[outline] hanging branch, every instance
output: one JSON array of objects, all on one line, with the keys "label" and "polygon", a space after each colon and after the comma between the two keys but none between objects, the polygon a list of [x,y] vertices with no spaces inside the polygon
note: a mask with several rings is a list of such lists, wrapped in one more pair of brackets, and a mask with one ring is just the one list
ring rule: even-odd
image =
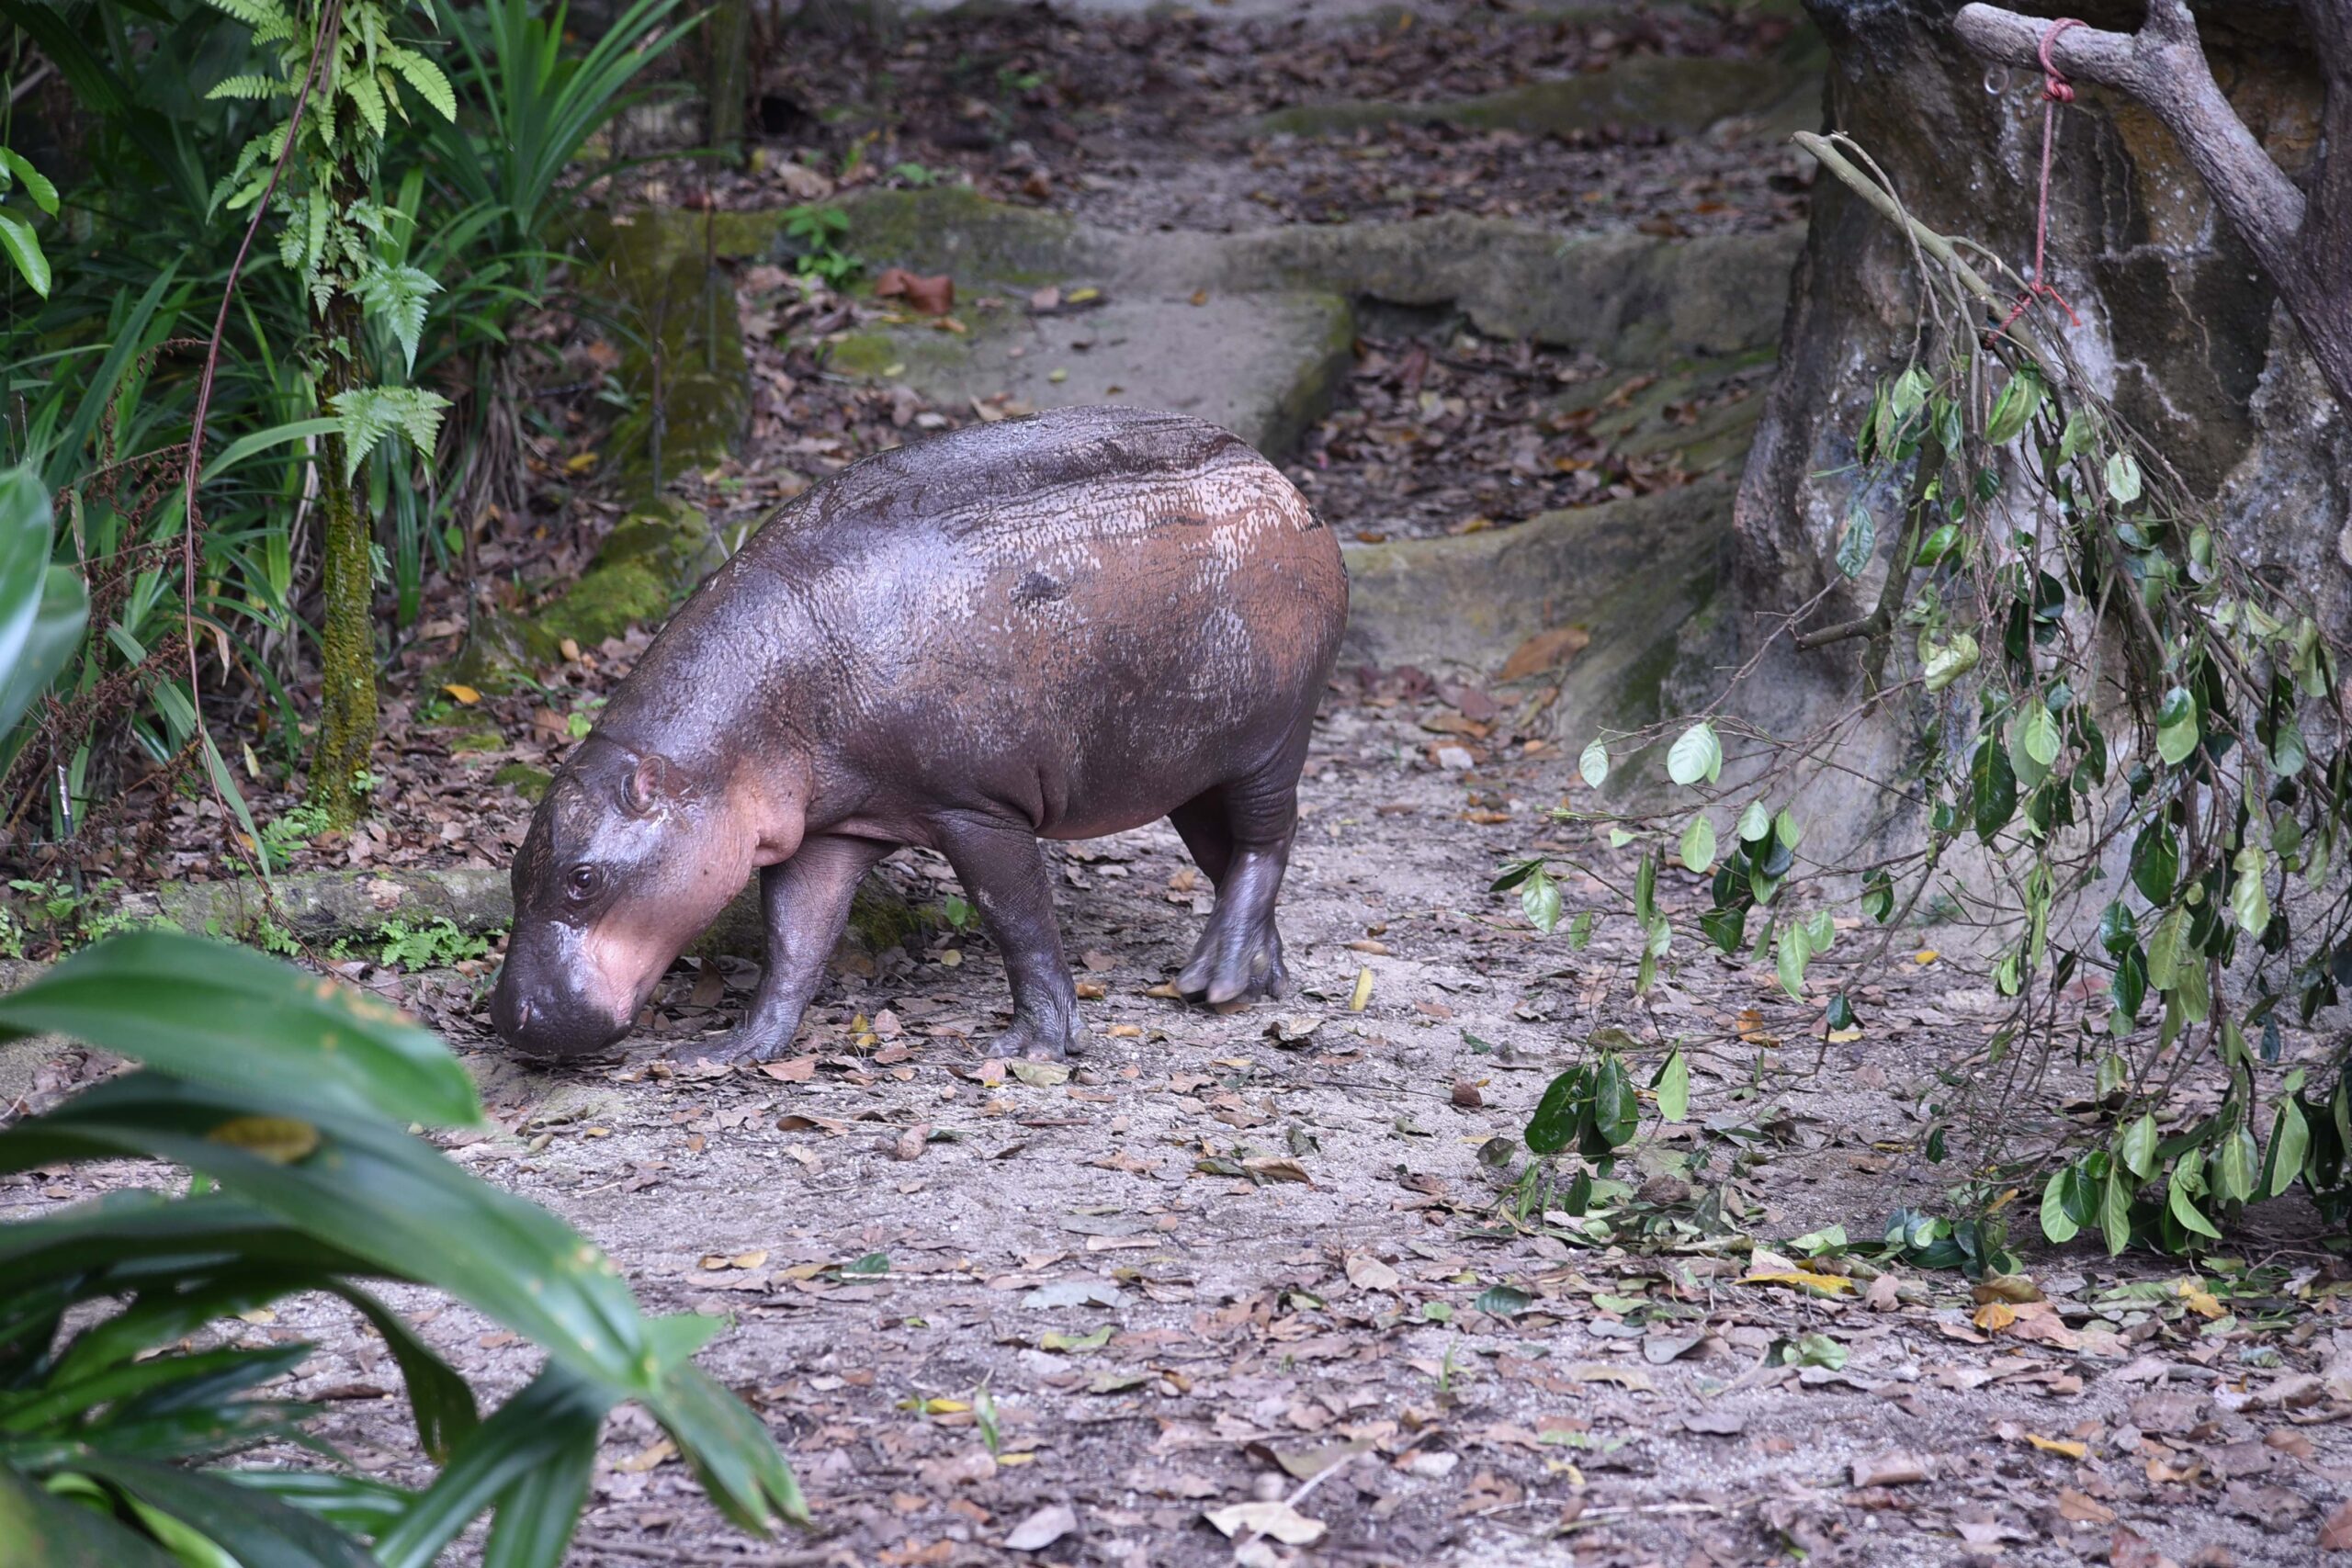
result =
[{"label": "hanging branch", "polygon": [[2171,132],[2222,212],[2278,288],[2341,407],[2352,416],[2352,269],[2344,259],[2352,248],[2352,8],[2342,0],[2301,0],[2326,84],[2323,155],[2305,193],[2278,167],[2237,115],[2213,77],[2186,0],[2148,0],[2146,21],[2137,33],[2118,33],[2075,24],[2063,27],[1984,3],[1964,6],[1954,24],[1961,38],[1980,55],[2001,63],[2039,70],[2047,62],[2072,78],[2115,89],[2144,107]]}]

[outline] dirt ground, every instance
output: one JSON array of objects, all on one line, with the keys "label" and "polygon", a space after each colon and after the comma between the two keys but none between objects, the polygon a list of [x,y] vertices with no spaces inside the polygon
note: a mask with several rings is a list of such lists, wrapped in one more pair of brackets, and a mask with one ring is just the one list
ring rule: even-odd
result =
[{"label": "dirt ground", "polygon": [[[1068,1075],[981,1059],[1007,995],[985,941],[932,926],[908,947],[839,965],[788,1061],[720,1071],[673,1061],[743,999],[747,967],[681,965],[624,1061],[561,1074],[515,1065],[484,1033],[481,974],[357,975],[396,987],[468,1055],[499,1124],[453,1156],[563,1214],[607,1247],[651,1307],[730,1314],[707,1360],[770,1420],[815,1503],[816,1538],[770,1551],[729,1539],[641,1416],[616,1420],[574,1561],[584,1563],[2306,1563],[2352,1477],[2352,1323],[2340,1325],[2344,1276],[2285,1207],[2256,1217],[2251,1256],[2190,1274],[2151,1259],[2027,1249],[2041,1303],[1988,1330],[1961,1275],[1823,1262],[1847,1282],[1775,1282],[1824,1225],[1873,1241],[1894,1205],[1933,1202],[1949,1180],[1917,1153],[1918,1103],[1996,1007],[1944,961],[1907,956],[1816,1075],[1820,1002],[1790,1003],[1765,972],[1689,953],[1646,1005],[1631,997],[1632,925],[1605,919],[1584,953],[1537,934],[1485,881],[1498,862],[1542,840],[1569,770],[1551,753],[1522,756],[1479,693],[1406,678],[1336,692],[1318,728],[1283,918],[1300,993],[1223,1016],[1156,996],[1189,951],[1206,894],[1165,826],[1053,852],[1091,1041]],[[1647,1145],[1618,1246],[1558,1210],[1517,1213],[1509,1188],[1525,1151],[1490,1168],[1481,1145],[1515,1138],[1544,1083],[1607,1028],[1645,1068],[1680,1036],[1695,1067],[1691,1118]],[[331,1402],[328,1433],[368,1465],[405,1472],[405,1436],[379,1348],[322,1308],[251,1333],[322,1337],[296,1390]],[[528,1369],[511,1335],[416,1297],[426,1333],[463,1367],[506,1384]],[[903,856],[889,874],[919,902],[954,890],[937,862]],[[16,1213],[85,1195],[69,1179],[0,1190]],[[1569,908],[1609,906],[1589,883],[1568,888]],[[1469,771],[1431,761],[1457,744],[1479,759]]]},{"label": "dirt ground", "polygon": [[[1929,1166],[1918,1139],[1997,1005],[1924,931],[1861,995],[1864,1033],[1823,1047],[1822,1005],[1860,939],[1816,963],[1809,1001],[1790,1002],[1769,973],[1685,949],[1650,998],[1633,997],[1634,927],[1604,917],[1589,949],[1538,935],[1488,881],[1503,861],[1558,843],[1623,885],[1633,861],[1544,813],[1580,795],[1568,758],[1518,739],[1511,719],[1542,682],[1498,689],[1396,671],[1342,674],[1318,726],[1282,918],[1299,994],[1222,1016],[1159,995],[1190,949],[1209,895],[1166,826],[1052,852],[1091,1040],[1067,1075],[980,1057],[1008,998],[986,941],[934,920],[906,945],[840,964],[788,1061],[726,1071],[692,1066],[691,1042],[730,1021],[756,975],[742,963],[682,964],[623,1061],[562,1074],[526,1070],[497,1050],[480,1009],[495,955],[406,976],[352,960],[348,976],[401,997],[468,1055],[498,1124],[450,1145],[470,1168],[548,1205],[606,1246],[650,1306],[732,1316],[706,1359],[770,1421],[817,1509],[813,1536],[766,1547],[728,1535],[641,1415],[615,1420],[578,1564],[2308,1564],[2352,1536],[2352,1333],[2346,1271],[2291,1201],[2251,1214],[2240,1256],[2202,1266],[2031,1247],[2033,1194],[2011,1206],[2037,1301],[1978,1303],[1963,1277],[1812,1253],[1828,1225],[1874,1244],[1897,1206],[1939,1207],[1973,1146]],[[948,18],[803,51],[771,86],[776,149],[841,158],[871,124],[820,110],[895,64],[875,165],[914,161],[1105,223],[1210,227],[1463,209],[1681,232],[1802,220],[1803,191],[1779,149],[1629,136],[1540,140],[1439,127],[1255,151],[1216,129],[1303,99],[1463,97],[1652,52],[1756,52],[1783,40],[1769,23],[1686,16],[1613,29],[1464,7],[1414,32],[1368,20]],[[1430,324],[1368,328],[1353,384],[1293,461],[1338,527],[1430,533],[1679,481],[1672,464],[1618,460],[1586,430],[1612,368]],[[414,629],[389,672],[379,818],[361,834],[288,839],[291,865],[504,863],[529,807],[499,770],[551,766],[644,642],[639,634],[543,672],[540,690],[461,702],[436,677],[462,627],[447,619]],[[740,279],[758,393],[748,459],[689,482],[724,524],[953,411],[826,376],[805,344],[856,306],[751,274]],[[1695,1074],[1689,1123],[1647,1126],[1631,1197],[1604,1221],[1521,1200],[1521,1126],[1550,1076],[1589,1053],[1599,1030],[1646,1071],[1679,1039]],[[596,422],[560,401],[532,459],[533,511],[484,549],[517,602],[578,570],[619,512],[567,462],[598,443]],[[293,1392],[329,1403],[326,1434],[365,1468],[415,1478],[387,1359],[342,1316],[301,1303],[244,1334],[320,1339]],[[528,1374],[528,1350],[468,1313],[409,1296],[425,1336],[502,1392]],[[210,803],[186,800],[148,875],[225,871]],[[37,1213],[135,1171],[0,1181],[0,1214]],[[922,908],[955,891],[939,861],[902,854],[885,872]],[[744,206],[796,196],[772,167],[713,197]],[[584,337],[567,347],[567,382],[610,367]],[[1566,912],[1614,908],[1601,883],[1573,880]],[[1480,488],[1500,468],[1530,480],[1510,508]],[[265,820],[296,801],[254,785]]]}]

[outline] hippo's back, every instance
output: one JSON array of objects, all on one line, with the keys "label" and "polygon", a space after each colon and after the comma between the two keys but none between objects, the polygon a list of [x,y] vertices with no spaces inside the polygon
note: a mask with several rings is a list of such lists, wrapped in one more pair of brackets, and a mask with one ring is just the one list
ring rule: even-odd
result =
[{"label": "hippo's back", "polygon": [[748,542],[737,561],[786,584],[830,643],[857,651],[831,664],[834,734],[920,737],[925,742],[879,764],[923,768],[1065,757],[1073,803],[1114,788],[1109,773],[1193,773],[1204,739],[1248,750],[1311,714],[1344,626],[1347,585],[1336,539],[1281,472],[1231,434],[1188,416],[1111,408],[1080,408],[958,431],[868,459],[823,482]]}]

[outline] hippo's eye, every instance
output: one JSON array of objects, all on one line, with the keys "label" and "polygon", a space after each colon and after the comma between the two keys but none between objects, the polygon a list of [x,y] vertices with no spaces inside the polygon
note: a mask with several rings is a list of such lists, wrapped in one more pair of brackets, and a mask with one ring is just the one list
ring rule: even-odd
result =
[{"label": "hippo's eye", "polygon": [[582,863],[571,867],[566,875],[565,884],[568,896],[575,902],[584,901],[594,897],[601,887],[603,879],[601,871],[594,865]]}]

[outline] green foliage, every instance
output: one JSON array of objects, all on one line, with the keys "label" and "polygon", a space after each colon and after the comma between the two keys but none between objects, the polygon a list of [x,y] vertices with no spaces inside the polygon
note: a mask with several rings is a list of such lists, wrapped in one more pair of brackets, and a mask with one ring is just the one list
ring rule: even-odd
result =
[{"label": "green foliage", "polygon": [[400,920],[388,920],[378,931],[381,962],[391,966],[412,969],[447,967],[461,961],[481,958],[491,950],[489,938],[467,932],[444,917],[419,924]]},{"label": "green foliage", "polygon": [[[178,479],[200,365],[250,209],[268,175],[310,61],[311,13],[286,1],[152,0],[134,7],[0,0],[0,14],[52,62],[75,97],[89,175],[74,193],[77,246],[59,262],[48,297],[0,317],[0,462],[27,462],[60,513],[58,559],[88,563],[90,602],[103,607],[54,684],[60,707],[45,728],[0,728],[0,773],[56,838],[101,816],[125,779],[201,768],[253,835],[239,781],[196,718],[185,636],[219,660],[205,688],[256,697],[269,719],[253,764],[287,769],[308,718],[296,695],[317,635],[298,604],[299,531],[317,528],[327,449],[343,446],[332,477],[353,479],[353,521],[381,540],[400,625],[420,619],[428,569],[454,555],[493,486],[514,484],[511,455],[522,417],[514,319],[545,302],[562,259],[548,248],[563,225],[561,175],[619,106],[633,77],[675,41],[674,0],[635,5],[605,39],[582,51],[564,42],[560,9],[541,19],[515,0],[430,12],[384,0],[342,9],[343,24],[304,113],[305,134],[271,203],[276,245],[257,244],[230,303],[211,397],[198,527],[187,526]],[[0,151],[0,214],[30,219],[50,187]],[[320,289],[345,290],[351,315],[332,333],[316,317]],[[369,609],[379,580],[359,551],[352,603]],[[331,360],[356,341],[350,361],[379,373],[336,386]],[[444,393],[460,390],[458,428],[439,431]],[[64,769],[64,790],[29,790]]]},{"label": "green foliage", "polygon": [[[0,1039],[57,1030],[143,1065],[0,1134],[0,1170],[130,1157],[183,1167],[202,1179],[184,1194],[132,1188],[0,1232],[0,1562],[76,1568],[176,1562],[424,1568],[483,1513],[492,1514],[488,1562],[558,1565],[584,1503],[605,1413],[637,1401],[664,1427],[715,1505],[747,1530],[807,1517],[791,1473],[756,1418],[691,1362],[715,1320],[645,1317],[609,1260],[554,1216],[465,1173],[405,1128],[476,1126],[481,1111],[471,1080],[434,1037],[372,999],[258,955],[180,936],[143,935],[97,946],[0,1001]],[[379,1334],[401,1372],[420,1449],[439,1471],[415,1491],[338,1469],[240,1468],[235,1456],[263,1441],[319,1445],[304,1430],[315,1410],[271,1392],[315,1347],[241,1343],[235,1316],[307,1292],[340,1298]],[[533,1382],[486,1416],[464,1379],[371,1291],[378,1280],[423,1284],[452,1294],[547,1350]]]},{"label": "green foliage", "polygon": [[[46,298],[51,289],[51,265],[42,248],[33,220],[19,211],[0,204],[0,246],[20,276],[38,294]],[[5,203],[15,186],[20,185],[40,213],[53,217],[58,213],[60,202],[57,188],[25,158],[4,145],[0,145],[0,203]]]},{"label": "green foliage", "polygon": [[[1854,969],[1823,999],[1811,966],[1839,937],[1831,908],[1857,891],[1871,964],[1882,962],[1915,908],[1962,908],[1996,937],[1984,976],[2010,1007],[1975,1066],[1945,1077],[1953,1094],[1931,1106],[1927,1156],[1942,1161],[1958,1132],[1972,1137],[1966,1225],[1906,1220],[1900,1250],[1979,1267],[2005,1258],[1999,1196],[2030,1180],[2052,1242],[2096,1230],[2111,1252],[2137,1243],[2185,1253],[2220,1239],[2245,1207],[2302,1182],[2331,1219],[2352,1217],[2352,1113],[2339,1046],[2320,1091],[2282,1057],[2282,1026],[2337,1003],[2352,974],[2352,908],[2341,897],[2343,840],[2352,828],[2352,744],[2315,753],[2312,736],[2344,737],[2337,650],[2294,592],[2244,564],[2194,495],[2060,351],[2023,333],[1984,337],[1975,283],[1947,267],[1932,276],[1916,357],[1870,401],[1854,434],[1853,506],[1833,552],[1841,578],[1879,578],[1879,613],[1823,631],[1816,644],[1861,637],[1867,700],[1802,738],[1768,737],[1736,720],[1738,680],[1700,717],[1590,743],[1579,768],[1589,785],[1611,776],[1610,758],[1665,743],[1663,807],[1643,815],[1563,811],[1640,854],[1626,904],[1646,934],[1634,986],[1646,992],[1675,949],[1656,880],[1669,851],[1711,895],[1691,923],[1722,954],[1769,963],[1788,998],[1822,1004],[1821,1032],[1858,1029]],[[1885,787],[1926,824],[1917,849],[1860,867],[1804,856],[1793,801],[1855,726],[1893,716],[1912,749],[1908,776]],[[2012,1152],[2017,1100],[2086,1050],[2098,1056],[2099,1121],[2056,1148]],[[1556,1079],[1528,1126],[1539,1154],[1577,1143],[1591,1159],[1617,1147],[1596,1064]],[[1560,911],[1530,899],[1556,855],[1508,867],[1532,924],[1550,931]],[[1895,516],[1874,516],[1867,497],[1902,494]],[[1715,823],[1736,811],[1735,835],[1719,840]]]},{"label": "green foliage", "polygon": [[797,248],[793,265],[798,272],[821,277],[830,285],[839,286],[855,276],[865,266],[863,260],[841,248],[852,224],[846,209],[831,204],[800,204],[786,209],[783,223],[784,235]]}]

